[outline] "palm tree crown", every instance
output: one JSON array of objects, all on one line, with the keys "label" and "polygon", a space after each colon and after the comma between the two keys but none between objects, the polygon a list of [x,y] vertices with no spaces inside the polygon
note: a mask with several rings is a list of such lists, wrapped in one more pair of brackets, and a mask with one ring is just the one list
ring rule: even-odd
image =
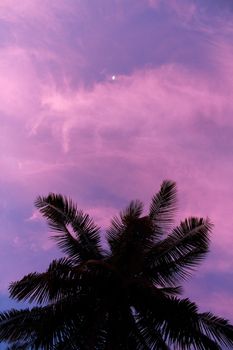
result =
[{"label": "palm tree crown", "polygon": [[25,300],[31,303],[37,303],[36,307],[20,310],[13,309],[0,314],[0,341],[8,341],[10,349],[81,350],[91,349],[102,350],[111,350],[192,349],[215,350],[233,346],[233,326],[226,320],[208,313],[200,313],[196,305],[188,299],[179,298],[181,291],[179,283],[190,275],[193,269],[207,255],[209,244],[209,235],[212,225],[208,219],[190,217],[172,230],[173,217],[176,207],[176,184],[171,181],[164,181],[158,193],[153,196],[148,215],[143,216],[143,204],[139,201],[132,201],[127,208],[112,220],[110,228],[107,233],[108,250],[104,251],[101,246],[101,232],[88,215],[77,209],[72,200],[60,195],[50,194],[46,197],[38,197],[35,204],[47,221],[50,227],[56,233],[53,237],[61,250],[65,253],[65,257],[53,261],[44,273],[31,273],[20,280],[11,284],[9,288],[11,298],[21,301]]}]

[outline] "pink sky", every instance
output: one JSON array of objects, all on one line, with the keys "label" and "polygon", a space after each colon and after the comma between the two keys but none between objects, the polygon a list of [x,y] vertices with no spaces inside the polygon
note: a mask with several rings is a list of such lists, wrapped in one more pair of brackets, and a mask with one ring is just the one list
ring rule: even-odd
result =
[{"label": "pink sky", "polygon": [[0,251],[0,298],[2,308],[9,304],[6,298],[8,283],[34,270],[42,270],[58,253],[49,237],[48,229],[34,209],[33,202],[37,195],[45,195],[51,191],[72,196],[79,206],[94,216],[96,222],[106,228],[111,218],[133,198],[141,198],[147,206],[151,197],[159,188],[162,181],[167,178],[177,181],[180,207],[177,219],[191,215],[209,216],[215,225],[212,237],[211,253],[186,287],[186,293],[200,304],[201,309],[215,312],[232,320],[233,298],[233,241],[232,236],[233,218],[232,214],[233,206],[233,137],[233,6],[228,0],[139,0],[102,0],[98,1],[66,0],[0,0],[0,167],[1,246]]}]

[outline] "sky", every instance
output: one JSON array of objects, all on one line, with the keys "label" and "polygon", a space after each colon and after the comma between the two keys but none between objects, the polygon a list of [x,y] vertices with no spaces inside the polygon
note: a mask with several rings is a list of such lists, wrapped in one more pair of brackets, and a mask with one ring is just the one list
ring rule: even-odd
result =
[{"label": "sky", "polygon": [[46,224],[35,209],[34,202],[37,196],[55,192],[69,196],[105,230],[113,217],[133,199],[142,199],[147,209],[152,196],[158,191],[163,180],[170,179],[177,182],[179,210],[176,219],[176,225],[183,218],[191,216],[209,217],[214,224],[211,240],[211,252],[189,281],[184,284],[185,294],[198,304],[201,311],[210,311],[233,321],[233,200],[233,77],[233,4],[231,0],[20,0],[0,0],[0,240],[0,309],[4,310],[13,304],[9,301],[7,288],[10,283],[33,271],[43,271],[51,260],[61,255],[49,238],[50,233]]}]

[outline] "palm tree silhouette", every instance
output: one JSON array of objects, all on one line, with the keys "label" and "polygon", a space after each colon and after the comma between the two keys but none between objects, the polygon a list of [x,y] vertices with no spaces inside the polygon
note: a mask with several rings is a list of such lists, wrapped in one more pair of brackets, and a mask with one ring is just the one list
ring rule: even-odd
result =
[{"label": "palm tree silhouette", "polygon": [[142,216],[143,206],[140,201],[132,201],[127,208],[112,220],[110,229],[106,232],[109,250],[102,249],[100,239],[101,232],[88,215],[77,209],[72,200],[60,195],[50,194],[46,197],[39,197],[35,204],[55,233],[53,237],[66,256],[53,261],[45,273],[31,273],[20,280],[11,284],[9,288],[11,298],[21,301],[25,300],[32,303],[37,303],[37,307],[20,310],[13,309],[0,314],[0,341],[8,341],[11,349],[82,350],[90,349],[103,350],[110,350],[192,349],[215,350],[233,346],[233,326],[226,320],[208,313],[200,313],[195,303],[178,297],[181,293],[180,282],[188,277],[197,264],[205,257],[209,247],[209,235],[212,225],[208,219],[190,217],[181,222],[179,226],[172,230],[173,217],[176,207],[176,184],[171,181],[164,181],[159,191],[152,199],[148,215]]}]

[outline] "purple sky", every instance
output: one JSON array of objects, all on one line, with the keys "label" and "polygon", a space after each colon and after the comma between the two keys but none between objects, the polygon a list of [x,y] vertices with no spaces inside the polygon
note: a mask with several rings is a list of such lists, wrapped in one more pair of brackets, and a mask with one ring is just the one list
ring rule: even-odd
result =
[{"label": "purple sky", "polygon": [[0,258],[0,309],[8,308],[7,287],[10,281],[17,279],[32,271],[42,271],[58,253],[53,243],[48,238],[48,229],[33,207],[34,199],[51,191],[69,195],[78,203],[79,207],[90,213],[103,228],[107,227],[111,218],[132,199],[139,198],[148,206],[151,197],[158,190],[163,178],[177,181],[179,193],[179,211],[176,222],[187,216],[209,216],[215,225],[212,237],[211,253],[186,286],[185,293],[200,305],[201,310],[209,310],[233,320],[233,214],[233,161],[233,3],[229,0],[44,0],[0,0],[0,7],[0,194],[0,233],[1,237]]}]

